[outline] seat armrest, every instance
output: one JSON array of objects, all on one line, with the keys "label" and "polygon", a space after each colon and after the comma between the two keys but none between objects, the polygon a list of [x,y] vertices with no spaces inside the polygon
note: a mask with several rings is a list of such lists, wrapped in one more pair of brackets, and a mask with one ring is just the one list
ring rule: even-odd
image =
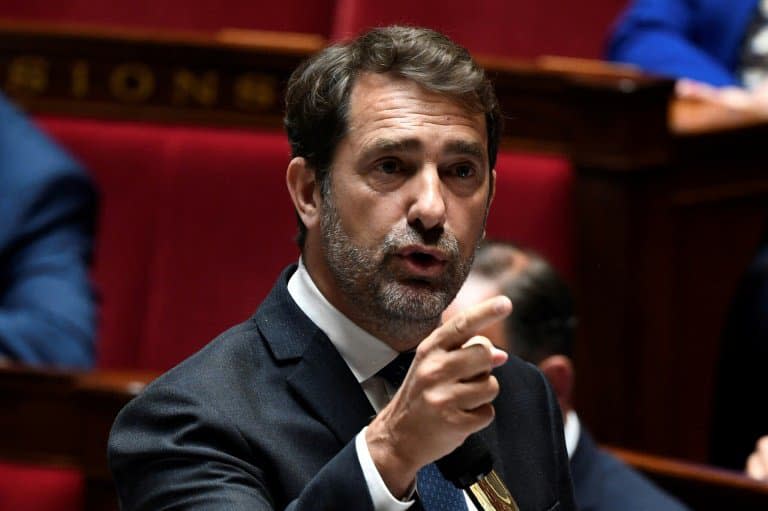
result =
[{"label": "seat armrest", "polygon": [[0,432],[0,458],[10,461],[37,465],[78,469],[84,473],[86,481],[86,498],[91,501],[97,493],[105,501],[114,501],[114,493],[106,457],[107,440],[112,423],[119,410],[159,374],[150,372],[106,371],[71,372],[42,369],[4,363],[0,367]]},{"label": "seat armrest", "polygon": [[622,448],[604,447],[609,451],[694,509],[700,511],[730,509],[737,509],[741,511],[755,511],[768,509],[768,484],[749,478],[740,472],[717,467],[642,453]]}]

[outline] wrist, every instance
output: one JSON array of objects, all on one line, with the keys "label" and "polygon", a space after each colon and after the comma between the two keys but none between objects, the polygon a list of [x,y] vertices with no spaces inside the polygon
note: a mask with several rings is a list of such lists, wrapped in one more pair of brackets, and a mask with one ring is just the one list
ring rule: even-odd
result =
[{"label": "wrist", "polygon": [[397,447],[397,444],[388,428],[377,417],[367,428],[365,432],[365,439],[371,458],[383,481],[393,496],[399,499],[408,499],[414,486],[417,472],[419,468],[409,457],[403,455]]}]

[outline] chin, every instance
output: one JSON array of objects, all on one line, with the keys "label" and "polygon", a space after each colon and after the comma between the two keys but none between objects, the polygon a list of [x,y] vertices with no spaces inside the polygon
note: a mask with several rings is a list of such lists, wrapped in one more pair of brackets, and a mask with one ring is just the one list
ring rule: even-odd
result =
[{"label": "chin", "polygon": [[441,314],[450,302],[452,295],[443,289],[437,290],[434,284],[423,281],[410,281],[403,283],[395,283],[385,286],[379,297],[379,301],[383,308],[389,315],[403,320],[420,321],[439,321]]}]

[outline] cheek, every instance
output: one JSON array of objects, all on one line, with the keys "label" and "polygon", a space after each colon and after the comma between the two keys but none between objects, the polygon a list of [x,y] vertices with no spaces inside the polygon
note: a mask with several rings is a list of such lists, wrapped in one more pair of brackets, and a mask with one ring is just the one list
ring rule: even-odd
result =
[{"label": "cheek", "polygon": [[460,204],[456,209],[456,214],[452,215],[452,230],[459,239],[467,252],[474,250],[476,243],[481,239],[485,225],[486,205],[484,198],[482,201],[473,201],[469,204]]},{"label": "cheek", "polygon": [[371,193],[359,194],[355,197],[349,196],[341,201],[337,205],[345,230],[363,246],[376,246],[405,219],[401,205],[391,197],[382,197]]}]

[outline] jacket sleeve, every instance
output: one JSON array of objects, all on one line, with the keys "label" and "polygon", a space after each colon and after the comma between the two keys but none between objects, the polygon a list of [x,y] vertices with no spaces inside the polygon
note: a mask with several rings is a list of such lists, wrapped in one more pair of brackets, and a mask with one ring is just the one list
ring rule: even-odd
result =
[{"label": "jacket sleeve", "polygon": [[726,66],[697,46],[691,41],[689,35],[692,31],[695,18],[691,0],[636,0],[621,17],[609,41],[607,49],[607,58],[612,61],[636,65],[646,71],[676,78],[687,78],[711,84],[716,86],[739,85],[739,80]]},{"label": "jacket sleeve", "polygon": [[17,211],[6,211],[5,219],[14,224],[10,226],[12,235],[6,238],[5,246],[0,247],[0,356],[32,364],[46,364],[87,368],[93,364],[95,324],[94,297],[88,274],[91,256],[96,202],[95,193],[84,173],[66,174],[62,173],[21,190],[22,197],[10,198],[3,208],[13,208]]},{"label": "jacket sleeve", "polygon": [[311,477],[299,494],[288,499],[278,494],[282,489],[275,488],[277,464],[273,463],[240,433],[233,421],[217,410],[210,408],[210,401],[174,386],[153,386],[123,409],[116,421],[109,440],[109,461],[116,483],[122,511],[150,511],[172,509],[202,510],[206,509],[256,511],[284,509],[294,511],[352,509],[366,511],[373,508],[352,440]]}]

